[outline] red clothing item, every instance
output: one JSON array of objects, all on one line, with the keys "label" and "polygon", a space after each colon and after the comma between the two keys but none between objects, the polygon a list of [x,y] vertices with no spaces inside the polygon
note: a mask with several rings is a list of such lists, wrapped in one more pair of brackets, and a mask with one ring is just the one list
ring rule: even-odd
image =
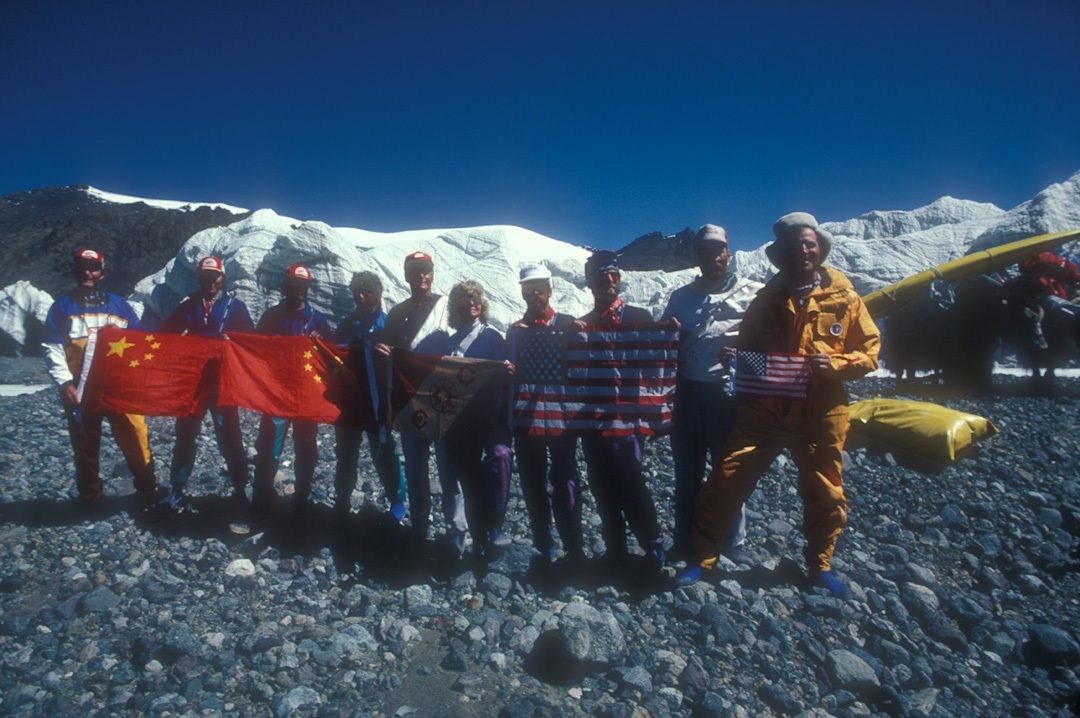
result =
[{"label": "red clothing item", "polygon": [[613,323],[617,324],[621,322],[622,316],[622,308],[626,302],[619,296],[605,309],[601,312],[600,319],[600,323]]}]

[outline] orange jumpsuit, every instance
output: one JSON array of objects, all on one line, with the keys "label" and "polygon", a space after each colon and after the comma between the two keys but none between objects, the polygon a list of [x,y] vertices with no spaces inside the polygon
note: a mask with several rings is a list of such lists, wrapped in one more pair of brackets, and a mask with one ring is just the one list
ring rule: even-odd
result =
[{"label": "orange jumpsuit", "polygon": [[750,497],[760,477],[784,447],[788,448],[798,468],[798,489],[804,504],[803,532],[807,542],[805,557],[810,570],[828,570],[837,538],[846,522],[846,503],[841,482],[842,452],[849,424],[847,397],[841,380],[857,379],[876,368],[881,335],[848,278],[832,268],[820,267],[821,281],[800,309],[785,288],[782,274],[771,280],[750,305],[741,324],[737,350],[794,354],[829,354],[834,372],[831,376],[811,375],[806,399],[774,398],[749,398],[740,406],[734,427],[722,452],[724,461],[712,471],[700,493],[695,507],[693,549],[694,557],[703,568],[713,568],[722,539],[733,529],[743,503]]}]

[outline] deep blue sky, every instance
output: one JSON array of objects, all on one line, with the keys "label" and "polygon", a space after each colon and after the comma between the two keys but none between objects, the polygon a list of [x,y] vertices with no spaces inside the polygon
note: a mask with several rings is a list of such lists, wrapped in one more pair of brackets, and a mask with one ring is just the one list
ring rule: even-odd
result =
[{"label": "deep blue sky", "polygon": [[104,190],[155,198],[222,202],[377,231],[513,223],[573,243],[618,247],[651,230],[668,234],[709,221],[727,226],[735,248],[748,248],[769,240],[772,220],[791,210],[809,210],[822,221],[847,219],[875,209],[913,209],[946,194],[1011,208],[1080,168],[1080,0],[852,2],[601,2],[575,1],[197,2],[0,1],[0,194],[83,181]]}]

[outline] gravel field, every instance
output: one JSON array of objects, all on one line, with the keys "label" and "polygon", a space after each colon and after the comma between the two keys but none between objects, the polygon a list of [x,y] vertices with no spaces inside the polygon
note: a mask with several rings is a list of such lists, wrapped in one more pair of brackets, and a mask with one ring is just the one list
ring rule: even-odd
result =
[{"label": "gravel field", "polygon": [[[487,569],[455,557],[437,539],[418,552],[407,529],[388,519],[365,448],[351,523],[341,531],[332,522],[333,433],[321,426],[314,509],[295,519],[289,499],[291,446],[277,480],[282,500],[264,525],[242,532],[208,422],[204,426],[188,509],[176,515],[139,502],[119,452],[106,429],[101,462],[107,497],[87,506],[75,497],[72,452],[54,389],[0,400],[0,714],[18,716],[463,716],[644,718],[666,716],[1070,716],[1080,710],[1080,578],[1077,547],[1080,530],[1080,379],[1066,379],[1033,397],[1022,379],[1001,378],[997,396],[931,399],[991,419],[1001,431],[970,456],[942,469],[876,446],[849,443],[845,479],[850,519],[833,566],[854,597],[846,603],[803,585],[801,513],[792,462],[779,458],[749,504],[749,564],[723,563],[718,580],[676,590],[672,570],[651,576],[644,557],[615,572],[593,558],[584,572],[544,567],[533,550],[515,477],[506,524],[514,545]],[[666,439],[647,444],[645,468],[666,535],[671,534],[672,463]],[[172,448],[172,419],[150,418],[151,444],[164,483]],[[0,383],[35,383],[42,375],[37,360],[0,361]],[[894,395],[892,380],[869,378],[850,384],[853,399]],[[587,497],[585,514],[592,555],[603,553],[597,517]],[[255,416],[241,412],[248,446],[254,440]]]}]

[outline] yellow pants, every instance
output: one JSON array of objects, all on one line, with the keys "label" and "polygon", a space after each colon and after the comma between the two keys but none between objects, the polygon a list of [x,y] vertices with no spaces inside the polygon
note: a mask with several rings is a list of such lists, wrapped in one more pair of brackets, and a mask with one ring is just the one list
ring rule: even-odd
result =
[{"label": "yellow pants", "polygon": [[808,569],[828,570],[837,539],[846,523],[846,502],[842,487],[842,451],[848,428],[848,407],[844,402],[822,410],[815,410],[810,403],[785,400],[751,400],[741,406],[733,429],[722,452],[724,459],[712,472],[700,492],[695,506],[693,548],[694,557],[703,568],[713,568],[722,541],[734,527],[743,504],[751,496],[759,478],[784,448],[789,450],[798,468],[798,489],[804,505],[803,531],[807,544],[804,552]]},{"label": "yellow pants", "polygon": [[140,491],[150,491],[156,487],[155,471],[148,441],[147,425],[143,416],[108,412],[82,412],[81,421],[77,420],[73,407],[69,405],[61,390],[61,397],[68,423],[69,433],[75,457],[76,483],[82,499],[89,502],[102,496],[102,481],[99,468],[100,445],[103,419],[108,419],[115,439],[133,475],[135,488]]}]

